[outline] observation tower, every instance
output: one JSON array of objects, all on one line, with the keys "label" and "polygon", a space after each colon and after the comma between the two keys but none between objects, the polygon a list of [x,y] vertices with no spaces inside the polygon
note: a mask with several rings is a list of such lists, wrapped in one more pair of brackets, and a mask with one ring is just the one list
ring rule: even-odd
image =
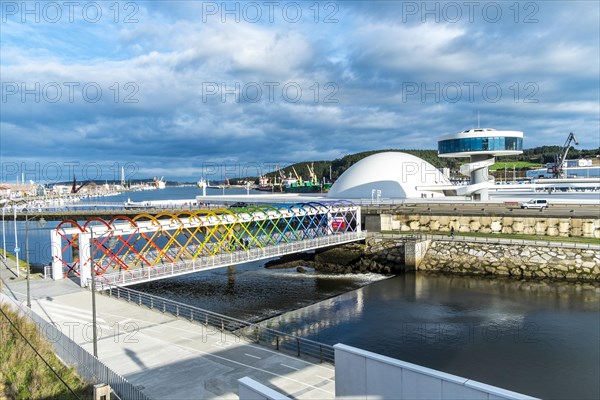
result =
[{"label": "observation tower", "polygon": [[523,152],[522,146],[523,132],[517,131],[499,131],[489,128],[475,128],[458,133],[440,137],[438,141],[438,156],[443,157],[470,157],[470,162],[461,166],[460,173],[471,178],[469,184],[457,189],[457,194],[470,196],[475,200],[489,200],[488,190],[490,182],[487,168],[495,163],[495,156],[517,155]]}]

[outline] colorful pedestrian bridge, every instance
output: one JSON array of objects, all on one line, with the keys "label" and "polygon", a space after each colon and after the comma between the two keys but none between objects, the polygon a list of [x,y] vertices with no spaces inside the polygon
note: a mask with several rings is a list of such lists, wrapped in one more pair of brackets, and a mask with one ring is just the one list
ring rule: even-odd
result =
[{"label": "colorful pedestrian bridge", "polygon": [[101,282],[124,286],[154,280],[317,249],[365,239],[365,233],[361,229],[360,207],[346,200],[290,204],[279,204],[192,211],[182,211],[175,213],[163,212],[156,215],[140,214],[133,217],[117,216],[109,220],[93,217],[84,222],[71,220],[62,221],[51,233],[52,247],[52,277],[57,280],[75,276],[83,287],[89,285],[92,275]]}]

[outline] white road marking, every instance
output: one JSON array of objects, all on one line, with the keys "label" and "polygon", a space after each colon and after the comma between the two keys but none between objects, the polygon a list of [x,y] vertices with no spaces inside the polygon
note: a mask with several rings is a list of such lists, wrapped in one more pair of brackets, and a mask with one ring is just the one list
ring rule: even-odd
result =
[{"label": "white road marking", "polygon": [[[251,369],[266,373],[270,375],[276,376],[282,379],[291,381],[304,386],[333,395],[335,395],[335,393],[331,391],[312,385],[306,383],[296,379],[291,378],[287,376],[278,374],[268,370],[260,368],[224,357],[194,348],[189,347],[181,344],[171,343],[172,346],[178,347],[189,351],[194,352],[205,355],[207,357],[212,357],[223,360],[228,362],[246,367]],[[154,329],[150,326],[150,330]],[[295,369],[297,368],[290,367],[289,368]]]},{"label": "white road marking", "polygon": [[249,357],[251,357],[257,359],[262,359],[262,358],[257,356],[246,353],[243,354]]},{"label": "white road marking", "polygon": [[335,381],[333,379],[324,377],[319,375],[315,375],[316,377],[326,380],[333,382]]},{"label": "white road marking", "polygon": [[295,370],[299,370],[299,368],[292,367],[288,365],[282,363],[279,365],[281,365],[285,367]]}]

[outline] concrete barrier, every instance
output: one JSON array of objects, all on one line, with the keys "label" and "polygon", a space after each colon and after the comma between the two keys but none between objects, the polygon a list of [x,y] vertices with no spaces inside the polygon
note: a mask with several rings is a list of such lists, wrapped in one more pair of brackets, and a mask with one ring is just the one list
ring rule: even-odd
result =
[{"label": "concrete barrier", "polygon": [[471,380],[377,354],[342,344],[335,344],[335,377],[336,398],[391,399],[401,400],[406,399],[416,400],[451,399],[534,399],[528,396]]},{"label": "concrete barrier", "polygon": [[291,400],[290,398],[258,382],[248,377],[245,377],[238,380],[238,395],[240,400]]}]

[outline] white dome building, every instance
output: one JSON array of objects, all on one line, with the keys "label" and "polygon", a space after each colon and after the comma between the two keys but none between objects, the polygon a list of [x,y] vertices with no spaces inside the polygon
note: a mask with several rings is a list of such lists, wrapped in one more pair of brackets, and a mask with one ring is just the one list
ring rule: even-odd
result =
[{"label": "white dome building", "polygon": [[[400,152],[385,152],[372,155],[361,160],[352,166],[339,177],[330,190],[327,197],[332,198],[357,199],[373,199],[374,191],[380,190],[380,198],[400,198],[443,197],[444,193],[441,187],[451,185],[450,181],[439,170],[429,163],[415,156]],[[440,186],[439,190],[435,186]]]}]

